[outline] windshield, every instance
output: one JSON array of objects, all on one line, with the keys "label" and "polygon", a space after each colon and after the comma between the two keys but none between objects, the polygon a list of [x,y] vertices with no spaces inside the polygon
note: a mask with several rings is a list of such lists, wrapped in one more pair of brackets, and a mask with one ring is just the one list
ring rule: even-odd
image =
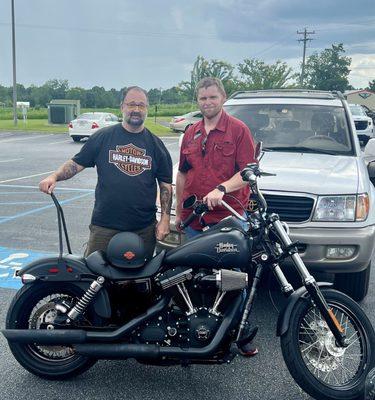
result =
[{"label": "windshield", "polygon": [[101,118],[103,116],[100,114],[89,113],[85,113],[80,115],[76,118],[78,119],[95,120],[97,120]]},{"label": "windshield", "polygon": [[333,106],[266,104],[252,104],[248,105],[225,105],[225,111],[243,121],[250,129],[256,142],[263,142],[264,150],[277,151],[315,152],[337,155],[341,154],[352,155],[353,149],[345,116],[345,108]]},{"label": "windshield", "polygon": [[366,114],[363,108],[359,105],[349,105],[351,113],[354,115],[359,116],[366,116]]}]

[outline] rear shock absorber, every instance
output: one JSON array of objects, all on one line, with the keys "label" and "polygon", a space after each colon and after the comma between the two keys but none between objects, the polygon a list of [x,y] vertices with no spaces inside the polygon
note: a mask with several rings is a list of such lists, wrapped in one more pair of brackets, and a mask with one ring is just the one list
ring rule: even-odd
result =
[{"label": "rear shock absorber", "polygon": [[79,315],[83,314],[83,313],[103,286],[105,280],[103,276],[99,276],[96,281],[93,281],[88,289],[77,303],[69,312],[67,315],[73,321],[77,319]]}]

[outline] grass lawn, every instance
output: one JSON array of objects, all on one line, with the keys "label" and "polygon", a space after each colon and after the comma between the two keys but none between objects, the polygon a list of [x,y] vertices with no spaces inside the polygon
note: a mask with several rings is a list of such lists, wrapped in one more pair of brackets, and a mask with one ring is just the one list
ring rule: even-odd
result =
[{"label": "grass lawn", "polygon": [[[30,131],[35,132],[58,133],[67,133],[68,131],[67,125],[49,125],[47,120],[43,119],[28,119],[25,124],[22,120],[18,120],[18,124],[16,128],[14,125],[13,120],[0,120],[0,131]],[[154,122],[154,118],[150,117],[151,118],[147,118],[145,125],[150,131],[156,135],[161,136],[179,136],[174,133],[168,128],[159,124]]]}]

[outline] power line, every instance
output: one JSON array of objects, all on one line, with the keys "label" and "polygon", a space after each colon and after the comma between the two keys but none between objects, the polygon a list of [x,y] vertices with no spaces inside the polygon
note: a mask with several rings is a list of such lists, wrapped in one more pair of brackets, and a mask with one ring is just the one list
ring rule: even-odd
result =
[{"label": "power line", "polygon": [[297,34],[301,34],[304,36],[303,39],[299,39],[296,41],[301,42],[305,43],[304,44],[303,49],[303,54],[302,69],[301,73],[300,82],[301,87],[303,87],[304,75],[305,66],[306,50],[306,44],[308,41],[312,41],[313,39],[307,37],[307,35],[315,34],[315,31],[309,32],[308,32],[306,27],[305,27],[303,32],[301,32],[297,31]]}]

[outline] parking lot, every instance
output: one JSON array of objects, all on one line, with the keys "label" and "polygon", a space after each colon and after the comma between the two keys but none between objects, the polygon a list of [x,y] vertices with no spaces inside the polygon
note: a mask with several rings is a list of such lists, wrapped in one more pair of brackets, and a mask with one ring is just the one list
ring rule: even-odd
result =
[{"label": "parking lot", "polygon": [[[309,399],[293,381],[284,365],[276,332],[277,310],[282,306],[283,300],[280,294],[272,288],[261,293],[255,307],[254,324],[260,327],[256,342],[260,352],[254,359],[236,359],[232,364],[224,366],[194,366],[189,368],[144,366],[133,361],[100,361],[91,370],[75,379],[67,382],[50,382],[39,379],[25,371],[15,360],[8,349],[6,340],[0,335],[0,396],[2,400],[30,399],[30,388],[33,388],[33,397],[41,399],[100,399],[104,398],[119,399],[218,399]],[[25,263],[49,253],[55,253],[58,249],[57,218],[55,209],[50,197],[38,191],[38,182],[79,151],[83,143],[74,143],[67,135],[61,134],[12,133],[0,132],[0,326],[4,328],[6,311],[19,283],[13,276],[15,270]],[[62,205],[65,212],[73,253],[83,254],[94,197],[96,174],[94,169],[87,169],[70,180],[59,183],[55,193]],[[362,305],[373,323],[375,322],[374,289],[375,274],[371,278],[369,294]],[[164,142],[171,153],[174,164],[178,159],[178,147],[177,138],[164,138]]]}]

